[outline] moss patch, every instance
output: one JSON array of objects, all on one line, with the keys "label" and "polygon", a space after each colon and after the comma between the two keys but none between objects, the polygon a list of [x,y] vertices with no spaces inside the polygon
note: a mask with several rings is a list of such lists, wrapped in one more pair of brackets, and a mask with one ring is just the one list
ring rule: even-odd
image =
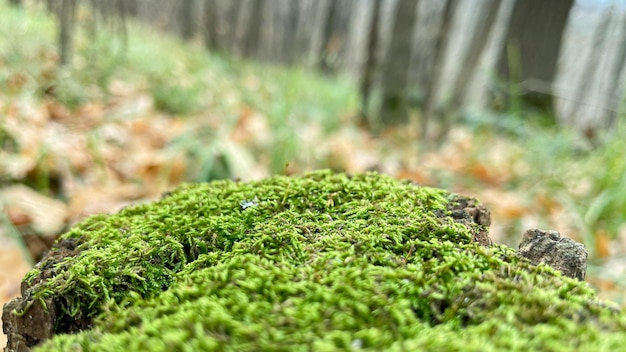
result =
[{"label": "moss patch", "polygon": [[357,349],[384,350],[553,350],[621,348],[626,338],[626,316],[598,301],[593,291],[584,283],[564,277],[550,267],[532,265],[510,248],[496,245],[484,246],[476,241],[486,229],[465,210],[468,200],[442,190],[421,187],[374,173],[347,175],[321,171],[298,177],[276,177],[257,182],[244,183],[228,181],[184,185],[157,202],[125,209],[114,215],[92,217],[62,236],[55,250],[25,278],[21,313],[42,302],[54,310],[54,337],[38,347],[39,351],[199,350],[274,351]]}]

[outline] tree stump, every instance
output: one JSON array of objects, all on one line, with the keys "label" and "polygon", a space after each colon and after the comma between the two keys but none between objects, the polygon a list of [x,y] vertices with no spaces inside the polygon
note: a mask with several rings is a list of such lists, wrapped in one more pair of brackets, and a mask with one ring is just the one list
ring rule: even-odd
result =
[{"label": "tree stump", "polygon": [[535,265],[510,247],[492,244],[488,235],[489,211],[476,200],[374,173],[350,175],[320,171],[296,177],[279,176],[256,182],[221,181],[183,185],[156,202],[122,209],[118,214],[92,216],[62,236],[47,255],[23,280],[21,297],[6,304],[3,311],[3,328],[10,341],[4,351],[47,351],[116,350],[133,351],[188,350],[201,351],[224,350],[248,351],[271,350],[517,350],[576,349],[580,350],[621,349],[626,338],[626,317],[622,312],[599,300],[587,283],[566,276],[548,265]]}]

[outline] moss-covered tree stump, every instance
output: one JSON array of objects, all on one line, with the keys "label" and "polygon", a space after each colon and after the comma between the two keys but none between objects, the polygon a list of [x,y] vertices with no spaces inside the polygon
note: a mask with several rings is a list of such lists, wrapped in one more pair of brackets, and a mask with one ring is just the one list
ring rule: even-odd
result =
[{"label": "moss-covered tree stump", "polygon": [[586,283],[572,279],[545,265],[534,265],[507,246],[491,245],[487,234],[488,212],[475,201],[437,189],[426,188],[373,173],[355,175],[335,174],[323,171],[299,177],[278,177],[247,183],[227,181],[184,185],[154,203],[124,209],[117,214],[93,216],[63,235],[52,250],[23,281],[21,297],[4,306],[3,327],[10,340],[6,350],[71,351],[301,351],[368,350],[377,351],[468,350],[626,350],[626,319],[623,313],[599,301]]}]

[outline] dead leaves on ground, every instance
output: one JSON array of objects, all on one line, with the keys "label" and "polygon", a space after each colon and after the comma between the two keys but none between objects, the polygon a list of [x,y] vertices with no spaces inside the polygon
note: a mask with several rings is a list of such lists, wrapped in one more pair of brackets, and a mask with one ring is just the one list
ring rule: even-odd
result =
[{"label": "dead leaves on ground", "polygon": [[[228,160],[231,176],[246,179],[256,179],[270,175],[268,166],[277,131],[270,126],[268,116],[245,105],[239,107],[234,114],[234,122],[207,112],[183,118],[168,116],[156,111],[151,97],[129,83],[113,81],[111,85],[112,96],[106,101],[92,101],[72,111],[49,97],[39,101],[26,97],[0,101],[3,117],[0,121],[0,172],[4,187],[0,191],[5,201],[2,210],[15,226],[32,225],[37,233],[59,232],[90,214],[116,211],[125,205],[158,198],[161,193],[187,179],[189,168],[195,166],[182,149],[169,148],[174,140],[197,138],[197,145],[207,147],[207,158],[220,155]],[[542,226],[557,229],[570,237],[581,240],[571,214],[554,195],[521,188],[507,190],[507,186],[526,176],[532,168],[520,158],[521,148],[502,138],[479,139],[466,129],[456,128],[451,131],[448,141],[441,149],[417,157],[415,138],[406,128],[385,131],[382,137],[374,137],[351,122],[328,134],[317,124],[299,124],[293,132],[297,138],[297,153],[285,168],[285,173],[298,173],[322,167],[351,172],[375,170],[430,186],[444,186],[458,193],[475,196],[492,210],[492,236],[496,242],[516,242],[515,238],[504,239],[503,233],[514,237],[518,228]],[[616,244],[606,233],[596,235],[595,250],[600,258],[611,258]],[[11,185],[27,182],[31,187]],[[203,137],[202,130],[209,130],[208,137]],[[31,199],[24,204],[18,199]],[[626,243],[619,248],[626,251]],[[20,83],[17,76],[13,85]]]},{"label": "dead leaves on ground", "polygon": [[[145,104],[145,97],[137,97],[137,101],[121,100],[117,102],[100,103],[92,102],[72,111],[54,101],[45,98],[42,103],[26,98],[16,98],[0,108],[7,112],[1,122],[4,140],[10,139],[15,147],[0,149],[0,167],[5,184],[21,182],[31,176],[35,179],[40,179],[43,183],[31,182],[36,187],[46,183],[45,179],[59,179],[59,189],[44,189],[40,191],[65,198],[68,204],[76,203],[75,199],[89,195],[89,203],[98,204],[103,197],[112,203],[123,203],[128,201],[129,195],[133,200],[152,196],[184,180],[185,159],[174,158],[165,151],[168,142],[185,128],[183,121],[156,114],[150,104]],[[71,206],[67,218],[71,222],[84,216],[85,212]],[[133,192],[128,192],[126,185],[133,185]],[[127,110],[132,110],[132,115],[127,114]]]}]

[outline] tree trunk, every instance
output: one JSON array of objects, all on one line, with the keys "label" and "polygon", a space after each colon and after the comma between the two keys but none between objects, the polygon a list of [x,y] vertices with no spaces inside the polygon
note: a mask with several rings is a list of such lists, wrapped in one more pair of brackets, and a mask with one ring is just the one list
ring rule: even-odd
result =
[{"label": "tree trunk", "polygon": [[62,6],[59,15],[59,23],[60,27],[59,34],[59,49],[60,65],[70,65],[73,47],[72,45],[74,30],[74,20],[76,0],[62,0]]},{"label": "tree trunk", "polygon": [[55,12],[56,8],[55,0],[46,0],[46,11],[51,14]]},{"label": "tree trunk", "polygon": [[236,51],[237,44],[236,40],[238,20],[241,4],[241,0],[219,0],[219,9],[217,21],[218,25],[218,30],[217,34],[219,39],[218,40],[220,44],[221,50],[230,54]]},{"label": "tree trunk", "polygon": [[308,48],[307,47],[306,56],[311,59],[311,64],[318,64],[320,55],[323,50],[325,39],[325,25],[327,17],[330,11],[330,7],[335,0],[314,0],[313,6],[313,11],[311,32],[312,32]]},{"label": "tree trunk", "polygon": [[273,0],[264,1],[263,7],[259,10],[262,17],[263,21],[260,27],[251,29],[259,32],[259,43],[257,58],[264,61],[270,61],[274,53],[271,47],[274,28],[274,9],[277,3]]},{"label": "tree trunk", "polygon": [[608,114],[605,120],[606,127],[611,128],[617,127],[616,126],[618,112],[622,104],[624,86],[621,78],[624,77],[624,70],[626,62],[626,15],[624,15],[622,21],[621,36],[617,48],[616,58],[610,72],[611,81],[609,85],[607,106],[609,107]]},{"label": "tree trunk", "polygon": [[297,62],[306,56],[310,43],[312,39],[313,31],[314,7],[314,0],[302,0],[297,2],[295,11],[297,12],[295,16],[297,20],[294,25],[292,36],[292,47],[293,53],[290,59],[292,63]]},{"label": "tree trunk", "polygon": [[126,13],[130,16],[134,17],[138,15],[138,7],[137,0],[123,0]]},{"label": "tree trunk", "polygon": [[294,33],[293,46],[295,54],[292,58],[292,60],[297,61],[308,56],[309,52],[310,44],[313,39],[315,28],[314,24],[316,6],[320,5],[314,0],[302,0],[298,2],[298,19]]},{"label": "tree trunk", "polygon": [[342,74],[350,78],[356,82],[362,81],[362,76],[367,57],[367,50],[369,34],[369,30],[374,11],[374,2],[377,0],[360,0],[354,2],[350,13],[345,43],[342,55]]},{"label": "tree trunk", "polygon": [[297,2],[293,2],[289,0],[288,3],[289,4],[288,9],[285,13],[284,25],[286,29],[284,33],[283,42],[283,46],[284,50],[283,55],[283,62],[287,64],[293,64],[299,56],[299,52],[296,51],[296,35],[298,24],[300,17],[299,7]]},{"label": "tree trunk", "polygon": [[128,42],[129,42],[128,38],[127,17],[130,13],[130,7],[132,6],[131,2],[127,2],[127,0],[119,0],[117,6],[117,11],[119,20],[118,21],[119,28],[120,34],[123,40],[124,48],[128,49]]},{"label": "tree trunk", "polygon": [[244,47],[242,51],[244,56],[250,58],[258,58],[260,53],[261,30],[263,23],[263,12],[266,0],[253,0],[251,6],[252,7],[250,19],[243,38]]},{"label": "tree trunk", "polygon": [[[552,86],[556,73],[562,38],[569,14],[575,0],[516,0],[514,4],[508,27],[505,41],[500,55],[497,72],[509,88],[529,86],[528,92],[519,96],[519,88],[504,94],[502,102],[506,108],[511,104],[513,99],[518,99],[524,107],[533,108],[550,116],[555,117],[553,102]],[[531,88],[538,85],[542,87],[541,91]]]},{"label": "tree trunk", "polygon": [[361,108],[360,111],[360,123],[364,126],[369,126],[369,102],[377,66],[377,55],[380,14],[382,4],[382,0],[375,0],[373,7],[373,12],[368,33],[367,44],[366,59],[360,84]]},{"label": "tree trunk", "polygon": [[440,88],[442,79],[445,59],[446,58],[450,39],[450,30],[459,0],[446,0],[445,6],[443,12],[438,36],[435,45],[431,80],[426,90],[419,134],[421,143],[426,146],[429,130],[429,123],[432,118],[436,103],[437,93]]},{"label": "tree trunk", "polygon": [[611,22],[614,9],[610,8],[605,11],[593,35],[593,43],[588,56],[575,94],[572,103],[572,107],[566,116],[573,121],[578,121],[580,107],[584,102],[588,100],[588,91],[593,82],[600,65],[600,62],[604,53],[605,41],[608,29]]},{"label": "tree trunk", "polygon": [[178,18],[180,34],[183,39],[189,39],[193,37],[196,31],[196,25],[194,13],[196,7],[195,4],[195,0],[179,0],[179,5]]},{"label": "tree trunk", "polygon": [[407,90],[412,44],[412,38],[413,30],[417,16],[418,0],[398,0],[393,17],[394,21],[390,45],[384,63],[382,73],[382,104],[380,112],[380,116],[381,122],[385,125],[389,125],[400,124],[409,122],[409,108]]},{"label": "tree trunk", "polygon": [[319,68],[325,73],[330,74],[336,72],[341,65],[343,51],[345,47],[346,38],[348,33],[348,27],[353,1],[349,0],[339,1],[331,1],[325,21],[324,26],[324,42],[320,56]]},{"label": "tree trunk", "polygon": [[233,26],[234,26],[231,38],[230,53],[236,57],[243,57],[245,46],[245,39],[246,31],[252,15],[251,10],[253,0],[234,0],[233,19]]},{"label": "tree trunk", "polygon": [[502,0],[484,0],[484,4],[480,12],[475,21],[474,28],[469,39],[469,47],[461,61],[463,64],[458,75],[456,77],[455,83],[451,86],[452,94],[443,117],[443,124],[440,135],[438,139],[445,138],[458,113],[466,101],[467,91],[472,78],[477,69],[482,54],[488,42],[494,24],[495,24]]},{"label": "tree trunk", "polygon": [[206,0],[205,4],[204,13],[204,25],[205,29],[204,30],[205,44],[210,51],[221,51],[220,41],[218,37],[218,29],[219,9],[218,4],[216,0]]},{"label": "tree trunk", "polygon": [[468,87],[474,74],[477,69],[481,56],[488,42],[494,24],[495,24],[502,0],[484,0],[484,5],[475,23],[475,26],[469,39],[470,43],[469,48],[462,60],[463,65],[460,72],[456,78],[456,82],[452,86],[453,92],[451,98],[450,105],[455,109],[460,108],[465,102]]},{"label": "tree trunk", "polygon": [[269,7],[266,9],[266,13],[268,20],[264,25],[263,32],[264,36],[263,40],[265,52],[264,59],[274,62],[285,62],[289,48],[285,45],[287,41],[289,25],[289,17],[291,13],[292,4],[292,0],[274,0],[268,3]]}]

